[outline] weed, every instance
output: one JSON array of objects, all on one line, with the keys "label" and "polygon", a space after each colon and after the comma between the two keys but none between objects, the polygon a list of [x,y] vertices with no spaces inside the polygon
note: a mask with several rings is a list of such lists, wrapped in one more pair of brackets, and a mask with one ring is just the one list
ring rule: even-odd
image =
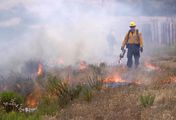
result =
[{"label": "weed", "polygon": [[82,86],[81,85],[71,86],[67,83],[62,81],[56,77],[50,76],[48,80],[48,84],[47,88],[48,92],[55,96],[57,96],[59,102],[58,102],[60,107],[64,107],[66,105],[71,101],[78,97],[82,90]]},{"label": "weed", "polygon": [[155,96],[153,95],[148,94],[150,95],[141,95],[140,98],[140,102],[143,107],[152,106],[154,102],[155,98]]},{"label": "weed", "polygon": [[70,87],[69,92],[71,97],[71,101],[72,100],[79,97],[80,94],[82,90],[83,89],[81,84],[78,84],[78,85]]},{"label": "weed", "polygon": [[54,115],[59,109],[58,101],[52,101],[54,102],[50,102],[50,104],[45,104],[47,103],[43,102],[38,106],[38,110],[37,111],[36,110],[37,114],[42,115]]},{"label": "weed", "polygon": [[93,96],[92,93],[92,89],[88,86],[85,85],[83,88],[82,94],[85,101],[86,100],[88,102],[90,102],[91,101]]},{"label": "weed", "polygon": [[102,89],[103,83],[103,82],[99,76],[92,76],[94,77],[89,76],[88,85],[93,89],[100,91]]}]

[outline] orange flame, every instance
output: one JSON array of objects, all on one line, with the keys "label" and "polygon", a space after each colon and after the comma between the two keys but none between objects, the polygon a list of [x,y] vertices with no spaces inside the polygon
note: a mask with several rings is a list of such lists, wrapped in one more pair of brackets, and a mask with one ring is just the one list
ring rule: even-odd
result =
[{"label": "orange flame", "polygon": [[31,95],[29,95],[26,102],[27,107],[32,108],[34,108],[38,106],[38,100],[34,97]]},{"label": "orange flame", "polygon": [[43,71],[43,69],[42,64],[38,64],[37,75],[40,76],[42,75]]},{"label": "orange flame", "polygon": [[160,68],[148,62],[144,62],[146,63],[144,64],[146,68],[150,69],[151,70],[158,70],[156,71],[160,70]]},{"label": "orange flame", "polygon": [[142,85],[143,83],[141,81],[137,80],[130,81],[122,79],[119,75],[115,74],[117,75],[113,75],[106,78],[103,82],[106,83],[125,83],[129,84]]},{"label": "orange flame", "polygon": [[37,85],[33,88],[35,89],[27,96],[26,102],[26,106],[29,108],[36,108],[37,107],[39,103],[39,99],[41,95],[39,85]]},{"label": "orange flame", "polygon": [[127,82],[125,80],[121,79],[121,77],[117,75],[113,76],[111,76],[106,78],[103,82],[106,83],[122,83]]}]

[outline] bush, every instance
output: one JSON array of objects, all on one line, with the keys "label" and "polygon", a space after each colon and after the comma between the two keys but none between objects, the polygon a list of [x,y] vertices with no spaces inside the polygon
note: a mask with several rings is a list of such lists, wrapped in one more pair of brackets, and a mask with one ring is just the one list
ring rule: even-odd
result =
[{"label": "bush", "polygon": [[58,95],[59,101],[59,103],[60,107],[64,107],[66,105],[71,101],[79,97],[80,93],[81,93],[83,88],[82,87],[81,85],[71,86],[65,83],[60,83],[64,85],[60,85],[60,90],[59,88],[60,94]]},{"label": "bush", "polygon": [[90,102],[92,99],[93,94],[92,93],[92,89],[88,86],[85,85],[83,88],[82,93],[84,100],[87,100],[85,101]]},{"label": "bush", "polygon": [[151,95],[141,95],[140,98],[141,105],[144,107],[151,106],[153,105],[155,98],[155,96]]},{"label": "bush", "polygon": [[89,77],[88,84],[91,88],[99,91],[102,89],[103,85],[103,81],[101,80],[102,79],[97,76],[93,76],[95,77]]},{"label": "bush", "polygon": [[13,92],[2,92],[0,95],[0,103],[2,107],[3,105],[3,108],[7,111],[5,112],[15,111],[19,111],[21,107],[24,100],[24,98],[20,96]]},{"label": "bush", "polygon": [[80,84],[76,85],[77,86],[72,86],[65,82],[64,82],[56,77],[54,76],[48,76],[47,85],[47,92],[49,95],[50,93],[52,97],[55,96],[57,96],[58,100],[58,103],[61,108],[62,108],[68,104],[71,101],[79,97],[80,95],[81,94],[84,100],[90,102],[92,98],[92,94],[93,90],[101,90],[103,85],[103,80],[102,82],[101,77],[95,74],[94,74],[88,78],[88,83],[84,85]]},{"label": "bush", "polygon": [[99,66],[91,65],[88,66],[91,68],[91,72],[90,72],[87,80],[88,82],[88,84],[92,89],[100,91],[102,89],[103,85],[103,79],[104,79],[106,75],[106,71],[103,69],[107,66],[106,65],[105,63],[101,63]]},{"label": "bush", "polygon": [[94,74],[99,75],[103,72],[102,71],[101,67],[91,64],[90,63],[89,67]]},{"label": "bush", "polygon": [[42,115],[55,115],[56,113],[56,111],[57,113],[59,109],[58,102],[57,101],[53,101],[48,104],[43,101],[42,101],[40,105],[39,104],[38,108],[37,112],[36,110],[37,114]]},{"label": "bush", "polygon": [[71,101],[72,100],[79,97],[80,94],[83,88],[81,84],[78,84],[78,85],[70,87],[69,92],[71,97]]},{"label": "bush", "polygon": [[71,86],[67,83],[62,81],[56,77],[52,76],[49,76],[47,84],[47,89],[48,93],[52,95],[57,96],[59,102],[58,102],[60,107],[64,107],[66,105],[71,101],[78,97],[82,90],[82,86],[80,85],[75,86]]},{"label": "bush", "polygon": [[32,115],[28,115],[24,113],[15,112],[13,111],[14,112],[5,113],[1,114],[0,119],[1,120],[41,120],[41,117],[37,114]]}]

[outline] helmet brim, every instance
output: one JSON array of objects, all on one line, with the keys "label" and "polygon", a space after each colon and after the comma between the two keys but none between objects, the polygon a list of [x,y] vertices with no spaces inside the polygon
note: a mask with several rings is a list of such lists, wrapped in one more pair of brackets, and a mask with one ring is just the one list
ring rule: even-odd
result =
[{"label": "helmet brim", "polygon": [[137,27],[135,26],[128,26],[131,27]]}]

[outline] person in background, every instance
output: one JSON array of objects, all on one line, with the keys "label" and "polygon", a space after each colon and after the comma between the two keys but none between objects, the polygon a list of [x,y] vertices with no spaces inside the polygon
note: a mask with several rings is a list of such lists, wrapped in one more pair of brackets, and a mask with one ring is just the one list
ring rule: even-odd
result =
[{"label": "person in background", "polygon": [[115,46],[117,43],[116,39],[115,38],[115,33],[112,31],[108,34],[107,39],[109,51],[109,55],[113,55],[114,50]]}]

